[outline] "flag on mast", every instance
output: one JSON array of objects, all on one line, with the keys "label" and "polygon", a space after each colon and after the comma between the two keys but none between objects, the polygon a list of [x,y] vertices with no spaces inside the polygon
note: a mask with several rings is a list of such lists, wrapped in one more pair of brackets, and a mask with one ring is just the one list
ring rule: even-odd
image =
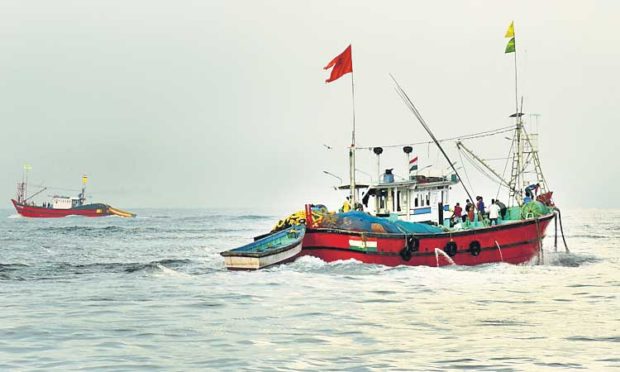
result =
[{"label": "flag on mast", "polygon": [[505,38],[511,38],[508,42],[508,43],[505,50],[505,54],[512,53],[516,52],[516,45],[514,29],[514,20],[509,26],[505,35]]},{"label": "flag on mast", "polygon": [[325,81],[328,83],[336,80],[342,76],[353,71],[352,68],[352,58],[351,45],[349,45],[344,51],[333,59],[324,69],[327,70],[332,68],[330,77]]},{"label": "flag on mast", "polygon": [[510,39],[507,45],[505,50],[505,54],[512,53],[514,53],[516,50],[515,39],[514,37]]},{"label": "flag on mast", "polygon": [[409,170],[410,172],[417,171],[418,169],[418,156],[414,156],[409,162]]},{"label": "flag on mast", "polygon": [[514,21],[512,21],[507,30],[506,35],[505,33],[505,38],[511,38],[515,36],[514,33]]}]

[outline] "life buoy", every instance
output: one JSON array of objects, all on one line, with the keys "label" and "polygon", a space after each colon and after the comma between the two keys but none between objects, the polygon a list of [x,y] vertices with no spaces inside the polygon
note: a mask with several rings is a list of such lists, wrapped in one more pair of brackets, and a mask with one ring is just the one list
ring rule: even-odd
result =
[{"label": "life buoy", "polygon": [[481,250],[481,246],[479,242],[477,241],[472,241],[469,246],[469,250],[472,256],[477,256],[480,254]]},{"label": "life buoy", "polygon": [[451,241],[452,242],[448,242],[445,247],[444,250],[448,256],[452,257],[456,255],[457,253],[457,246],[455,242]]}]

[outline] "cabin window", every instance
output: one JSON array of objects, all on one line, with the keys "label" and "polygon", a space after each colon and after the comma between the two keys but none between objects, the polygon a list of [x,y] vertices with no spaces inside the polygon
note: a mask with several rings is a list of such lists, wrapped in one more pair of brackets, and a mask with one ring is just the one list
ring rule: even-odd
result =
[{"label": "cabin window", "polygon": [[402,192],[398,191],[396,193],[396,211],[400,212],[401,210],[401,193]]},{"label": "cabin window", "polygon": [[419,205],[419,198],[417,194],[416,195],[416,196],[414,200],[414,207],[418,207]]},{"label": "cabin window", "polygon": [[430,192],[426,194],[426,206],[430,206]]}]

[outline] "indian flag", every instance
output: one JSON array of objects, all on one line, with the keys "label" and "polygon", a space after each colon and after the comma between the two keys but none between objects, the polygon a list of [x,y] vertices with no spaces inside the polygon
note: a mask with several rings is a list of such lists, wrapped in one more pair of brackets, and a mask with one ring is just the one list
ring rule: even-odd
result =
[{"label": "indian flag", "polygon": [[377,241],[372,239],[349,239],[349,246],[351,250],[364,251],[377,251]]},{"label": "indian flag", "polygon": [[410,172],[419,170],[418,169],[418,156],[416,156],[410,160],[409,163],[409,170]]}]

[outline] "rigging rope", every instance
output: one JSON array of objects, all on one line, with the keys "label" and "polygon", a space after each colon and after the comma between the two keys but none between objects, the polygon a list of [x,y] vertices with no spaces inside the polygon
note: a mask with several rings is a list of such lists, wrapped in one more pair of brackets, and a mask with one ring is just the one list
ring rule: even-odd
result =
[{"label": "rigging rope", "polygon": [[[465,164],[463,161],[461,151],[458,151],[461,162],[462,166],[463,164],[463,169],[465,173],[467,181],[469,185],[473,192],[473,187],[469,178],[468,175],[465,165]],[[474,193],[475,195],[475,192]]]},{"label": "rigging rope", "polygon": [[[457,140],[462,140],[480,138],[491,136],[508,132],[514,130],[514,126],[509,126],[491,130],[475,133],[469,135],[465,135],[442,139],[438,139],[439,143]],[[385,145],[380,147],[388,148],[419,145],[430,144],[435,143],[432,141],[426,141],[420,142],[403,144],[399,144]],[[356,146],[357,149],[365,149],[372,150],[375,146]]]},{"label": "rigging rope", "polygon": [[[502,178],[506,177],[505,176],[506,170],[509,163],[511,159],[510,154],[511,154],[514,147],[515,140],[514,137],[511,143],[511,146],[508,153],[508,157],[506,158],[506,162],[505,167],[502,173]],[[498,187],[498,190],[496,195],[496,199],[498,199],[499,195],[502,186],[501,183]]]}]

